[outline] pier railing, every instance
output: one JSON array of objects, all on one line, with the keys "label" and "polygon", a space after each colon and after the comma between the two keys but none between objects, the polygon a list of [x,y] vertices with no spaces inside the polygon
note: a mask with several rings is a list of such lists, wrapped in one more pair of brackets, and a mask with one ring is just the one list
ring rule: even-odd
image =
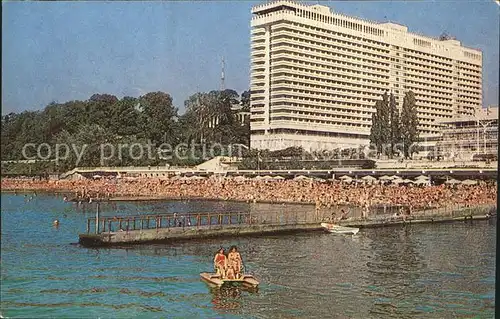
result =
[{"label": "pier railing", "polygon": [[153,229],[178,228],[208,228],[233,227],[237,226],[248,227],[254,225],[298,225],[319,222],[322,220],[322,216],[317,213],[305,210],[304,212],[270,212],[259,214],[253,214],[248,212],[192,213],[188,213],[182,214],[178,213],[138,215],[132,216],[120,216],[110,217],[88,218],[86,232],[99,234],[99,233]]},{"label": "pier railing", "polygon": [[[250,227],[254,225],[269,225],[278,226],[311,224],[329,220],[330,213],[316,210],[305,210],[301,211],[281,211],[253,213],[249,212],[215,212],[148,214],[142,215],[87,218],[86,233],[100,233],[151,229],[180,228],[202,228],[207,229],[229,227]],[[406,215],[404,219],[412,219],[422,217],[449,217],[453,218],[496,213],[496,205],[486,204],[473,206],[457,205],[447,206],[439,208],[429,208],[415,211],[410,215]],[[349,216],[355,220],[383,220],[388,221],[403,217],[395,215],[400,211],[398,207],[391,207],[381,214],[369,214],[364,218],[360,216]]]}]

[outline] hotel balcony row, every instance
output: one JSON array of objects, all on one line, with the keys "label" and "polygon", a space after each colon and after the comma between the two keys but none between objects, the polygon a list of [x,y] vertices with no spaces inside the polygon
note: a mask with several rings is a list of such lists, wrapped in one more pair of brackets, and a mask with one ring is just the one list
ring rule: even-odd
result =
[{"label": "hotel balcony row", "polygon": [[305,35],[327,43],[333,42],[342,44],[344,47],[347,46],[353,48],[360,48],[373,51],[377,54],[381,54],[388,55],[390,52],[388,44],[375,42],[370,39],[329,30],[320,29],[304,25],[289,21],[280,21],[272,25],[272,32],[284,30],[292,32],[299,37]]},{"label": "hotel balcony row", "polygon": [[361,55],[365,55],[369,57],[373,57],[385,62],[388,58],[389,53],[388,50],[384,50],[343,40],[340,38],[331,38],[327,40],[323,39],[319,36],[315,35],[310,35],[307,33],[294,32],[288,29],[283,28],[276,31],[271,31],[271,40],[277,40],[283,38],[290,39],[298,44],[305,43],[314,45],[319,48],[340,50],[350,52]]}]

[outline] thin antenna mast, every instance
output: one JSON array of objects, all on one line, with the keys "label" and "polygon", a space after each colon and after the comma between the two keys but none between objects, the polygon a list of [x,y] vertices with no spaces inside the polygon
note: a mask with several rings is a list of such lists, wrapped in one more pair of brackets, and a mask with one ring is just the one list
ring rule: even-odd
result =
[{"label": "thin antenna mast", "polygon": [[224,57],[222,57],[222,64],[221,81],[221,85],[220,90],[223,91],[225,90],[225,64]]}]

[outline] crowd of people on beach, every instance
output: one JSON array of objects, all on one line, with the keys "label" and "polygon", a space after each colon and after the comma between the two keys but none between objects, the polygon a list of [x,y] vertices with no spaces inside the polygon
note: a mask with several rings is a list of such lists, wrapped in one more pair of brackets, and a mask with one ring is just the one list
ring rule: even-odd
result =
[{"label": "crowd of people on beach", "polygon": [[497,189],[494,181],[481,181],[476,185],[430,185],[426,186],[408,185],[392,185],[353,183],[344,183],[340,181],[319,182],[311,180],[302,181],[292,180],[270,181],[247,180],[241,181],[229,178],[210,178],[199,180],[178,180],[154,178],[119,179],[110,178],[71,180],[40,180],[3,178],[1,182],[2,190],[42,190],[68,193],[68,198],[89,201],[96,199],[104,199],[122,197],[130,198],[134,197],[174,199],[211,199],[255,202],[316,204],[316,208],[328,208],[337,205],[350,205],[365,208],[380,205],[395,206],[399,205],[412,206],[413,210],[445,207],[452,205],[470,206],[482,204],[491,204],[496,203]]}]

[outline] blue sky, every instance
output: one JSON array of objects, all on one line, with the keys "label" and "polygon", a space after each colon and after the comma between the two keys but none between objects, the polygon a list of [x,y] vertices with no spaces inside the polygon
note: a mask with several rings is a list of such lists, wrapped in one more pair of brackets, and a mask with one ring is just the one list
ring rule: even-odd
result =
[{"label": "blue sky", "polygon": [[[85,100],[95,93],[111,93],[121,98],[126,95],[137,97],[148,92],[160,90],[171,94],[177,107],[183,112],[185,99],[193,93],[220,88],[221,56],[226,60],[226,87],[234,89],[240,93],[249,87],[250,8],[256,1],[203,1],[119,2],[51,2],[2,2],[2,114],[41,109],[52,101]],[[437,37],[444,31],[458,38],[465,46],[482,49],[484,58],[483,79],[484,105],[498,105],[499,51],[499,6],[493,0],[459,1],[415,1],[320,1],[338,12],[377,21],[391,21],[407,25],[411,31]]]}]

